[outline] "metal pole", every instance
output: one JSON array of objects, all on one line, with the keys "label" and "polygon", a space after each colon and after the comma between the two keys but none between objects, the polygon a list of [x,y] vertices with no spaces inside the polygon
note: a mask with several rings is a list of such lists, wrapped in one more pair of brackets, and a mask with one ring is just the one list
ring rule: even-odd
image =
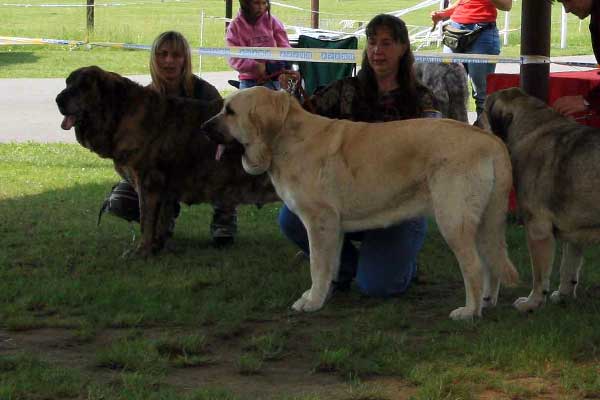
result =
[{"label": "metal pole", "polygon": [[228,21],[232,19],[232,0],[226,0],[225,9],[225,16],[227,19],[227,21],[225,23],[225,28],[226,30],[230,22]]},{"label": "metal pole", "polygon": [[561,41],[560,43],[561,49],[567,48],[567,41],[568,25],[567,14],[564,9],[564,7],[560,7],[562,8],[561,19]]},{"label": "metal pole", "polygon": [[314,30],[319,28],[319,0],[311,0],[311,26]]},{"label": "metal pole", "polygon": [[[550,56],[551,3],[546,1],[534,0],[523,0],[522,5],[521,36],[521,56],[533,55]],[[520,69],[521,80],[520,84],[522,89],[527,93],[547,102],[548,96],[548,87],[550,63],[538,64],[531,64],[521,64]]]},{"label": "metal pole", "polygon": [[510,11],[506,11],[508,12],[505,12],[504,25],[503,43],[504,47],[508,45],[509,41],[508,37],[510,28]]},{"label": "metal pole", "polygon": [[96,0],[87,0],[86,14],[87,16],[87,22],[86,26],[87,30],[87,36],[86,41],[89,41],[90,34],[93,33],[94,29],[94,1]]},{"label": "metal pole", "polygon": [[[205,13],[204,9],[202,9],[200,19],[200,47],[203,47],[203,37],[204,27],[205,17]],[[199,68],[198,75],[201,76],[202,72],[202,54],[199,54]]]}]

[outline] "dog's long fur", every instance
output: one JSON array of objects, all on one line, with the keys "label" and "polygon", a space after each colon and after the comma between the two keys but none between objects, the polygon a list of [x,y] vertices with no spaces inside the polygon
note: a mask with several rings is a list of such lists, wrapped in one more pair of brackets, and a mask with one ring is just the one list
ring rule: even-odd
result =
[{"label": "dog's long fur", "polygon": [[466,72],[462,64],[454,63],[415,63],[415,72],[418,79],[432,91],[438,102],[438,107],[444,118],[448,118],[467,123],[468,121],[468,114],[467,107],[469,92]]},{"label": "dog's long fur", "polygon": [[222,100],[210,102],[186,98],[162,96],[150,88],[143,87],[128,79],[94,66],[81,68],[72,72],[66,80],[66,88],[55,98],[60,111],[65,117],[62,128],[69,129],[74,125],[77,140],[83,146],[103,157],[112,159],[118,172],[133,180],[140,200],[142,238],[137,250],[144,256],[163,248],[174,212],[173,206],[178,200],[188,204],[205,202],[216,203],[230,207],[243,203],[260,204],[278,199],[266,174],[255,177],[248,176],[241,168],[240,157],[243,150],[241,146],[230,152],[218,163],[214,158],[216,147],[200,130],[200,126],[221,108]]},{"label": "dog's long fur", "polygon": [[582,248],[588,244],[600,242],[600,176],[597,169],[600,164],[600,130],[582,125],[557,113],[540,100],[526,94],[517,87],[492,93],[486,100],[483,123],[507,143],[513,164],[518,206],[524,220],[532,263],[533,287],[529,296],[517,299],[515,305],[520,311],[531,311],[544,304],[550,289],[550,278],[555,246],[555,238],[562,239],[562,258],[560,270],[560,284],[558,290],[552,293],[551,298],[554,302],[575,297],[579,274],[583,259]]},{"label": "dog's long fur", "polygon": [[209,136],[219,143],[242,143],[246,149],[242,159],[246,171],[252,174],[268,172],[279,195],[304,223],[309,236],[312,285],[292,307],[299,311],[314,311],[323,307],[330,289],[330,282],[337,275],[343,232],[385,227],[405,219],[433,213],[443,235],[459,261],[466,287],[466,305],[453,311],[450,316],[455,319],[463,319],[481,315],[482,302],[489,306],[496,303],[500,281],[513,284],[517,279],[517,273],[507,255],[505,239],[505,221],[508,195],[512,184],[510,162],[507,150],[500,140],[477,128],[447,119],[428,120],[420,119],[383,123],[364,123],[330,119],[308,113],[288,93],[271,91],[264,88],[252,88],[234,94],[227,98],[223,110],[203,126]]}]

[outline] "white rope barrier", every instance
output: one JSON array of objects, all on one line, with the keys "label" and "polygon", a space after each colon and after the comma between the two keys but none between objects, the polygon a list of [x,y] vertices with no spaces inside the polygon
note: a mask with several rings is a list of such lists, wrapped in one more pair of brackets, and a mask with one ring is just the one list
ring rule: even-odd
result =
[{"label": "white rope barrier", "polygon": [[[354,63],[358,63],[362,60],[363,49],[329,49],[307,48],[282,48],[260,47],[198,47],[191,50],[196,54],[206,56],[212,56],[228,58],[246,58],[285,61],[306,62]],[[497,55],[449,53],[415,52],[415,59],[420,62],[467,63],[514,63],[525,64],[550,63],[551,61],[548,57],[531,55],[518,57],[508,57]],[[68,45],[84,45],[90,47],[104,47],[150,51],[152,46],[139,44],[104,42],[89,42],[55,39],[8,37],[0,36],[0,44],[45,44]],[[595,64],[577,63],[577,66],[586,66],[595,67]]]}]

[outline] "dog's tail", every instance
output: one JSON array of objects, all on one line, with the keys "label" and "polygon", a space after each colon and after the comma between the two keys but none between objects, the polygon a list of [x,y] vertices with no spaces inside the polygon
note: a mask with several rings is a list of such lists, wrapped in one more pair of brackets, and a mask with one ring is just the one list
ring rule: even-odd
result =
[{"label": "dog's tail", "polygon": [[506,243],[506,216],[508,208],[509,193],[512,187],[512,172],[509,154],[504,145],[498,140],[497,144],[500,150],[496,152],[493,160],[494,178],[494,184],[487,204],[483,213],[478,238],[478,247],[482,257],[489,268],[492,275],[492,285],[498,286],[496,283],[499,279],[501,283],[510,286],[515,286],[519,280],[519,275],[508,255]]}]

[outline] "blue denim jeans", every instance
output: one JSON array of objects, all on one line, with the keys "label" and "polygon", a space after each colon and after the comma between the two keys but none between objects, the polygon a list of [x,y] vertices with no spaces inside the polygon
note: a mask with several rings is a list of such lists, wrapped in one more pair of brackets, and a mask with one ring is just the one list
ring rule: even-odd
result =
[{"label": "blue denim jeans", "polygon": [[[243,89],[250,88],[256,86],[257,86],[257,81],[253,79],[248,79],[244,80],[241,80],[240,83],[239,89]],[[280,89],[280,85],[278,81],[270,80],[263,83],[264,84],[261,85],[274,90],[278,90]]]},{"label": "blue denim jeans", "polygon": [[[472,96],[475,100],[477,115],[478,117],[483,110],[483,107],[486,96],[487,86],[487,75],[495,71],[496,63],[465,63],[464,65],[468,74],[472,87]],[[500,54],[500,40],[498,30],[494,23],[493,27],[483,30],[475,41],[465,52],[467,54],[483,54],[496,55]],[[451,22],[451,26],[461,29],[465,29],[474,30],[477,24],[463,24]],[[452,53],[452,50],[445,45],[442,52],[447,53]]]},{"label": "blue denim jeans", "polygon": [[[417,218],[383,229],[377,229],[345,234],[340,260],[340,267],[339,274],[336,280],[340,282],[350,282],[355,276],[358,288],[365,295],[375,297],[388,297],[402,294],[407,290],[416,274],[417,267],[416,262],[418,254],[424,242],[427,226],[425,218]],[[279,225],[284,235],[301,248],[304,253],[309,254],[309,246],[307,234],[304,225],[298,217],[284,205],[280,211],[279,218]],[[355,248],[352,240],[361,242],[360,249]]]}]

